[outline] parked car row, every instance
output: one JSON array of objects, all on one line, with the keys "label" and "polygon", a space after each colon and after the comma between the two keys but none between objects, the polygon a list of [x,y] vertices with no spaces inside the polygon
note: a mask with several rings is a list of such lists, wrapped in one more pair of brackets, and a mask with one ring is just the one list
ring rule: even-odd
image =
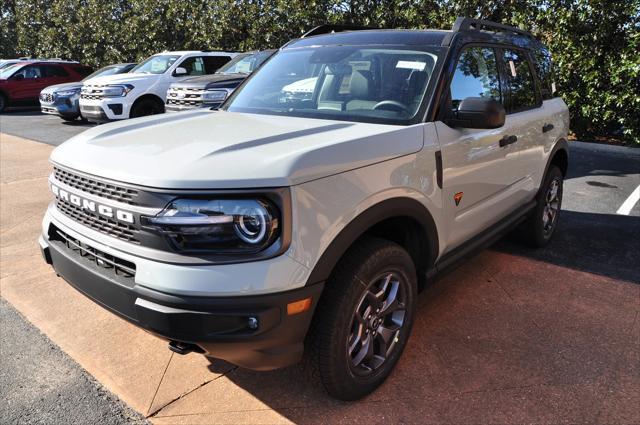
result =
[{"label": "parked car row", "polygon": [[42,112],[46,114],[58,115],[64,120],[69,121],[73,121],[81,117],[79,103],[80,95],[83,84],[87,81],[97,77],[127,73],[137,65],[136,63],[123,63],[106,66],[94,72],[82,80],[77,82],[63,83],[47,87],[41,91],[39,98]]},{"label": "parked car row", "polygon": [[42,113],[60,116],[63,120],[70,121],[80,119],[98,123],[157,114],[167,111],[174,112],[202,107],[217,108],[241,82],[271,56],[277,50],[267,50],[242,53],[213,51],[185,51],[165,52],[153,55],[139,64],[125,63],[110,65],[95,71],[76,62],[56,60],[31,60],[24,58],[0,62],[0,113],[8,106],[28,105],[39,101]]}]

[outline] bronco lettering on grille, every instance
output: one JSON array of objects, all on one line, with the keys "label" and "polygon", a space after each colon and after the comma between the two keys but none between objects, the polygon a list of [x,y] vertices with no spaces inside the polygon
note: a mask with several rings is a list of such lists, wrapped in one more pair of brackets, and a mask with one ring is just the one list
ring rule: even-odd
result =
[{"label": "bronco lettering on grille", "polygon": [[100,204],[90,200],[82,198],[78,195],[72,194],[51,184],[51,190],[56,197],[64,201],[68,202],[77,207],[109,218],[132,224],[134,223],[134,217],[133,213],[111,207],[106,205]]}]

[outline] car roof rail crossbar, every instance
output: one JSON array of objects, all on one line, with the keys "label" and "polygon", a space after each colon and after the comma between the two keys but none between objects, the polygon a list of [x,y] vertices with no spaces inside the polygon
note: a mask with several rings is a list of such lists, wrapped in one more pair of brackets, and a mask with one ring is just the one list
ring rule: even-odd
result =
[{"label": "car roof rail crossbar", "polygon": [[481,30],[484,28],[500,32],[510,32],[533,38],[533,35],[529,32],[512,26],[501,24],[495,22],[484,20],[465,17],[458,17],[455,22],[452,28],[452,32],[459,32],[475,30]]},{"label": "car roof rail crossbar", "polygon": [[361,26],[353,25],[342,25],[325,24],[316,27],[308,31],[301,36],[301,38],[304,38],[317,35],[333,33],[347,31],[368,30],[377,29],[379,28]]}]

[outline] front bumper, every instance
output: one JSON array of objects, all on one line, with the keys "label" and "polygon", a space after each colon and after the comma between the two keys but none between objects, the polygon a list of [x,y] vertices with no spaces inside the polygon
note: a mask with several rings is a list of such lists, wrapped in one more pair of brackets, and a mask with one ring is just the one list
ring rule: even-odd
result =
[{"label": "front bumper", "polygon": [[81,98],[79,102],[80,112],[83,117],[92,122],[101,123],[116,120],[125,119],[129,117],[129,106],[127,102],[125,102],[124,98],[119,97],[117,98],[87,99]]},{"label": "front bumper", "polygon": [[68,118],[76,118],[80,116],[79,99],[76,95],[75,97],[59,97],[55,98],[54,102],[44,102],[40,99],[41,112],[47,114]]},{"label": "front bumper", "polygon": [[[242,367],[258,370],[269,370],[288,366],[299,361],[303,352],[303,343],[317,302],[323,287],[321,283],[279,293],[250,296],[216,297],[188,296],[161,292],[136,284],[133,279],[126,279],[105,273],[97,255],[88,254],[82,255],[74,246],[51,237],[41,236],[39,241],[44,258],[55,270],[57,274],[82,293],[104,307],[143,329],[169,341],[195,345],[208,356],[220,358]],[[312,297],[312,307],[305,312],[293,315],[286,314],[288,303]]]}]

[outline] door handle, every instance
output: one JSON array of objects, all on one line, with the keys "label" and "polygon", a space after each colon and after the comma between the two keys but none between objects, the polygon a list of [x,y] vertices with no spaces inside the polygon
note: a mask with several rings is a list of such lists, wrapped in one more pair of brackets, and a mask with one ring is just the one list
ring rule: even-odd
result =
[{"label": "door handle", "polygon": [[542,132],[545,133],[554,129],[554,125],[549,123],[547,124],[545,124],[542,128]]},{"label": "door handle", "polygon": [[512,144],[516,142],[517,142],[517,136],[513,135],[508,135],[510,136],[505,136],[499,140],[499,146],[502,147]]}]

